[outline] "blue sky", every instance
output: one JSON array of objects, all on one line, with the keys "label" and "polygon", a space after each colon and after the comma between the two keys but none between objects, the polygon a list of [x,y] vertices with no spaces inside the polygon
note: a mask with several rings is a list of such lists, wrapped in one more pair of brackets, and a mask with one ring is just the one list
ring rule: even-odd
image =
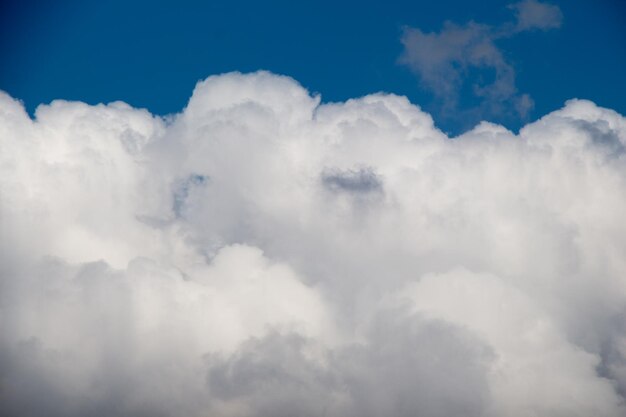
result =
[{"label": "blue sky", "polygon": [[468,68],[462,72],[456,103],[446,111],[438,87],[425,85],[420,75],[401,62],[403,51],[402,37],[408,28],[419,28],[423,33],[440,32],[446,20],[463,28],[470,21],[480,23],[496,31],[515,20],[509,1],[472,2],[445,0],[434,2],[409,1],[349,2],[314,1],[222,2],[180,0],[176,2],[142,1],[25,1],[2,2],[0,13],[0,88],[23,101],[31,113],[37,105],[59,98],[97,103],[118,100],[162,114],[180,111],[185,105],[196,82],[211,75],[235,70],[245,72],[263,69],[293,77],[311,91],[320,93],[324,101],[340,101],[378,91],[404,95],[431,113],[441,128],[454,134],[465,130],[481,119],[492,120],[514,129],[559,107],[569,98],[584,98],[626,114],[626,83],[622,80],[626,69],[626,8],[621,1],[595,0],[573,0],[553,3],[561,9],[561,26],[545,30],[533,29],[494,39],[493,44],[514,73],[514,87],[519,95],[527,94],[535,104],[525,115],[512,111],[513,103],[504,103],[502,112],[487,111],[471,89],[475,81],[490,84],[494,68]]}]

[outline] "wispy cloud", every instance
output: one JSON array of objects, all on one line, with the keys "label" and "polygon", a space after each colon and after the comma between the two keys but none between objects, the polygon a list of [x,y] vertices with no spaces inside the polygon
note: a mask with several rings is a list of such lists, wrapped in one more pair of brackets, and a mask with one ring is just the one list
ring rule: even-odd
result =
[{"label": "wispy cloud", "polygon": [[[445,22],[441,31],[427,33],[418,28],[405,27],[401,39],[404,49],[399,62],[409,67],[419,78],[421,86],[434,94],[442,117],[447,118],[466,119],[475,122],[482,118],[499,117],[514,114],[524,120],[535,105],[529,94],[519,92],[516,85],[514,68],[497,45],[497,39],[513,36],[520,32],[536,29],[545,30],[560,27],[562,16],[559,7],[531,0],[527,0],[509,6],[515,13],[515,21],[494,26],[473,22],[460,25],[450,22]],[[467,95],[474,98],[478,103],[474,105],[463,105],[459,102]]]},{"label": "wispy cloud", "polygon": [[535,29],[542,30],[546,30],[558,28],[561,26],[563,18],[562,12],[558,6],[533,0],[524,0],[524,1],[510,5],[509,8],[514,10],[516,19],[514,30],[518,32]]}]

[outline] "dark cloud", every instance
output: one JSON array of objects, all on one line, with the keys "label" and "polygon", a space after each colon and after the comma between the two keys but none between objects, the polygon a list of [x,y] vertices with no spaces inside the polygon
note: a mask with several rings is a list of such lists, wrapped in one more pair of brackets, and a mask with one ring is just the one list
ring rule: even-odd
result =
[{"label": "dark cloud", "polygon": [[210,357],[207,381],[215,398],[238,402],[248,410],[250,416],[381,416],[481,416],[489,399],[486,373],[493,356],[489,349],[460,328],[406,314],[400,311],[385,311],[375,317],[363,341],[328,349],[295,334],[270,333],[262,339],[254,339],[247,342],[234,354],[227,358]]},{"label": "dark cloud", "polygon": [[192,188],[196,187],[200,187],[206,185],[209,180],[207,176],[198,174],[191,174],[185,179],[179,182],[176,186],[173,195],[173,210],[176,216],[182,215],[182,210]]},{"label": "dark cloud", "polygon": [[333,191],[343,191],[351,193],[359,194],[379,192],[383,191],[383,185],[380,179],[371,168],[359,168],[345,171],[334,169],[328,169],[323,172],[321,178],[324,186]]},{"label": "dark cloud", "polygon": [[623,142],[619,137],[620,133],[618,130],[614,129],[605,121],[594,121],[592,122],[581,120],[575,122],[583,132],[585,132],[591,142],[597,147],[606,151],[611,157],[620,157],[626,150],[626,148]]}]

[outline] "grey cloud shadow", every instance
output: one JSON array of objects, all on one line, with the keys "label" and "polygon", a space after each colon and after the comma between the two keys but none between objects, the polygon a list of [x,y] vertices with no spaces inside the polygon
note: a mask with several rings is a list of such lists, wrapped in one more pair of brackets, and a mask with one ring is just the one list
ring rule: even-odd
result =
[{"label": "grey cloud shadow", "polygon": [[379,193],[383,191],[383,183],[380,177],[376,174],[372,168],[368,167],[355,168],[357,169],[341,170],[335,168],[324,170],[321,175],[321,182],[326,189],[336,192],[345,192],[358,195],[360,194]]}]

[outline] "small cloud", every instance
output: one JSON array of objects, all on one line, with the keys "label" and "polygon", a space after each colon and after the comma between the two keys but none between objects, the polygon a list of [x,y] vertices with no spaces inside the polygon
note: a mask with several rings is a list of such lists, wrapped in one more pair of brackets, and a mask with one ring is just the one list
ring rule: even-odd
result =
[{"label": "small cloud", "polygon": [[519,113],[522,118],[527,118],[529,113],[534,107],[534,100],[527,94],[523,94],[519,96],[515,104],[516,111]]},{"label": "small cloud", "polygon": [[[513,117],[526,119],[535,104],[529,94],[517,92],[515,69],[506,59],[504,54],[496,43],[499,39],[509,37],[523,31],[534,29],[545,30],[561,26],[562,14],[558,7],[533,0],[528,0],[508,6],[516,12],[516,22],[492,26],[471,21],[463,25],[445,22],[441,31],[427,33],[418,28],[405,28],[401,38],[404,50],[398,62],[405,65],[419,77],[421,86],[433,94],[442,117],[447,118],[471,118],[473,124],[484,118],[500,118]],[[471,97],[477,103],[466,107],[460,104],[463,98]]]},{"label": "small cloud", "polygon": [[562,12],[558,6],[546,3],[542,3],[535,0],[524,0],[524,1],[510,5],[509,8],[515,11],[517,23],[514,29],[519,32],[532,29],[547,30],[561,27],[563,17]]}]

